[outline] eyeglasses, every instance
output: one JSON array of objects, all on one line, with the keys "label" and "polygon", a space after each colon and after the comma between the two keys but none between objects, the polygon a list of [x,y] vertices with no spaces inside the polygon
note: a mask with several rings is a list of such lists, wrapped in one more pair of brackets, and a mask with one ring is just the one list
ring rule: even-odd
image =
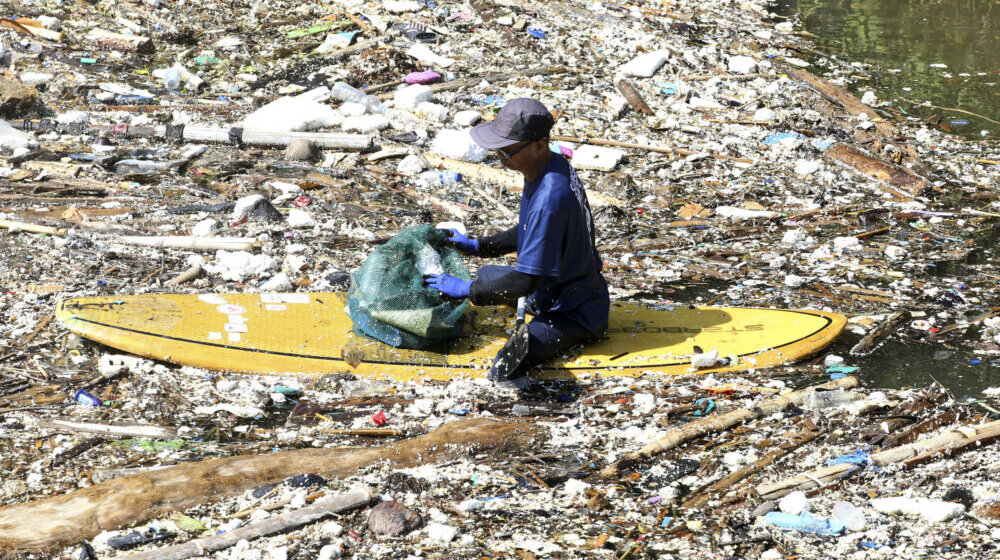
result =
[{"label": "eyeglasses", "polygon": [[517,154],[529,146],[534,142],[530,141],[517,148],[512,152],[508,152],[501,148],[497,149],[496,151],[507,159],[511,159]]}]

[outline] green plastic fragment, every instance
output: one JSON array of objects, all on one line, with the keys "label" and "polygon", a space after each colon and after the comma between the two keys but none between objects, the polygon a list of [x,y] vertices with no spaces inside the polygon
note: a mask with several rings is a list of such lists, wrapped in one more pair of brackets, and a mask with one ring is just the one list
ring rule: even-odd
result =
[{"label": "green plastic fragment", "polygon": [[83,57],[84,58],[80,58],[80,63],[85,64],[95,64],[99,61],[95,58]]},{"label": "green plastic fragment", "polygon": [[272,389],[276,392],[287,395],[298,395],[303,394],[301,390],[288,387],[281,385],[277,385]]},{"label": "green plastic fragment", "polygon": [[860,368],[856,366],[832,365],[826,368],[826,373],[840,373],[849,374],[856,371]]},{"label": "green plastic fragment", "polygon": [[205,531],[207,528],[199,521],[193,518],[177,513],[172,516],[171,518],[176,527],[180,530],[188,532],[196,532]]}]

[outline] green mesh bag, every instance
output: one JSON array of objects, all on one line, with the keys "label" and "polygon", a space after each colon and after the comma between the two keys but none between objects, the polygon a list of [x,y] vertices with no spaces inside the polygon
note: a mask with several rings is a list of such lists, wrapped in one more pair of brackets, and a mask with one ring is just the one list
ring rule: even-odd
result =
[{"label": "green mesh bag", "polygon": [[458,301],[444,297],[438,290],[425,286],[423,278],[425,274],[448,274],[469,281],[470,274],[458,251],[446,240],[446,234],[429,225],[407,227],[372,253],[360,268],[352,273],[348,299],[348,313],[353,322],[355,333],[374,338],[394,347],[421,348],[458,336],[461,332],[465,313],[469,305],[468,301]]}]

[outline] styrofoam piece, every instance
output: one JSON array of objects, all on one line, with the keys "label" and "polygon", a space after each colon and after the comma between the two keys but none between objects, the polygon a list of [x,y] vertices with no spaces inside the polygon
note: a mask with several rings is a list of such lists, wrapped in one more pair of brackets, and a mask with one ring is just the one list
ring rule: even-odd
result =
[{"label": "styrofoam piece", "polygon": [[386,0],[383,4],[383,8],[388,12],[397,14],[402,13],[417,12],[423,8],[423,4],[415,0]]},{"label": "styrofoam piece", "polygon": [[287,221],[288,227],[293,228],[307,228],[314,227],[316,223],[310,214],[304,210],[296,208],[289,210]]},{"label": "styrofoam piece", "polygon": [[777,118],[776,112],[771,109],[767,108],[758,108],[752,117],[754,121],[775,121]]},{"label": "styrofoam piece", "polygon": [[247,278],[258,277],[268,271],[277,267],[278,263],[271,257],[263,254],[257,255],[244,251],[232,251],[218,250],[214,261],[205,265],[204,269],[210,274],[219,275],[223,280],[236,281],[242,281]]},{"label": "styrofoam piece", "polygon": [[198,222],[191,230],[191,235],[201,237],[213,235],[218,229],[219,223],[216,219],[208,218]]},{"label": "styrofoam piece", "polygon": [[799,175],[809,175],[819,170],[821,166],[820,162],[816,160],[800,160],[795,164],[794,172]]},{"label": "styrofoam piece", "polygon": [[423,62],[437,65],[443,68],[447,68],[456,62],[456,60],[438,55],[431,50],[430,47],[422,43],[417,43],[410,47],[406,52],[406,54]]},{"label": "styrofoam piece", "polygon": [[803,241],[807,238],[806,232],[800,229],[790,229],[785,232],[782,238],[781,242],[786,245],[795,245]]},{"label": "styrofoam piece", "polygon": [[446,106],[439,104],[425,101],[417,105],[414,112],[418,115],[433,121],[440,122],[444,122],[447,118],[449,110]]},{"label": "styrofoam piece", "polygon": [[470,134],[470,129],[459,130],[449,129],[440,130],[431,145],[432,152],[443,157],[476,163],[480,162],[486,159],[488,151],[475,143]]},{"label": "styrofoam piece", "polygon": [[415,108],[419,103],[430,101],[433,97],[433,91],[430,86],[418,84],[414,84],[401,88],[394,93],[394,101],[397,108]]},{"label": "styrofoam piece", "polygon": [[784,279],[784,284],[789,287],[797,288],[803,285],[807,280],[801,276],[794,274],[787,274]]},{"label": "styrofoam piece", "polygon": [[465,127],[473,126],[482,120],[482,116],[478,111],[472,110],[458,111],[454,116],[453,119],[454,124],[458,126]]},{"label": "styrofoam piece", "polygon": [[11,152],[19,148],[29,148],[35,145],[34,140],[28,135],[23,132],[16,130],[5,121],[0,118],[0,150]]},{"label": "styrofoam piece", "polygon": [[713,351],[692,355],[691,365],[696,368],[711,367],[715,366],[718,360],[719,353],[718,350],[711,350]]},{"label": "styrofoam piece", "polygon": [[438,523],[430,523],[426,529],[429,539],[445,542],[451,542],[457,535],[458,529],[455,527]]},{"label": "styrofoam piece", "polygon": [[752,57],[746,56],[734,56],[729,58],[728,63],[728,71],[735,74],[749,74],[756,68],[757,62]]},{"label": "styrofoam piece", "polygon": [[965,506],[959,503],[941,501],[924,498],[913,498],[899,496],[895,497],[879,498],[871,500],[870,504],[877,512],[889,514],[899,514],[911,516],[919,516],[929,523],[941,522],[962,514],[965,510]]},{"label": "styrofoam piece", "polygon": [[50,81],[54,78],[54,75],[50,73],[36,72],[24,72],[20,74],[19,78],[21,82],[27,85],[40,84],[46,83]]},{"label": "styrofoam piece", "polygon": [[277,292],[275,293],[291,291],[293,289],[293,285],[288,275],[283,272],[279,272],[272,277],[260,286],[261,291],[268,292]]},{"label": "styrofoam piece", "polygon": [[623,151],[605,147],[589,145],[585,144],[580,146],[574,151],[572,161],[573,166],[578,169],[592,169],[604,171],[612,171],[618,165],[625,154]]},{"label": "styrofoam piece", "polygon": [[361,103],[349,102],[344,102],[338,108],[339,112],[345,117],[355,117],[363,115],[367,113],[367,107]]},{"label": "styrofoam piece", "polygon": [[363,116],[348,117],[343,119],[342,128],[345,131],[355,131],[363,133],[369,133],[381,130],[387,128],[390,124],[388,119],[384,116],[380,115],[361,115]]},{"label": "styrofoam piece", "polygon": [[663,50],[658,50],[642,54],[623,65],[620,69],[622,73],[627,75],[647,78],[653,76],[668,60],[670,55],[669,51]]},{"label": "styrofoam piece", "polygon": [[243,122],[243,129],[270,132],[286,132],[309,131],[339,125],[343,120],[342,114],[331,107],[317,102],[295,97],[283,97],[262,107],[245,118]]},{"label": "styrofoam piece", "polygon": [[423,164],[418,156],[411,154],[402,159],[397,165],[397,172],[407,175],[415,175],[421,172],[424,168]]}]

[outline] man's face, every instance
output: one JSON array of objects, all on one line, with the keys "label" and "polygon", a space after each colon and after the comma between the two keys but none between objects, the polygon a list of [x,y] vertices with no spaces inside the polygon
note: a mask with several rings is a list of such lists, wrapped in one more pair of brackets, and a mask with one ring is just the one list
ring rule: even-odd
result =
[{"label": "man's face", "polygon": [[537,140],[533,141],[522,141],[506,147],[495,150],[503,166],[509,169],[517,171],[521,171],[527,167],[537,156],[535,148],[540,141]]}]

